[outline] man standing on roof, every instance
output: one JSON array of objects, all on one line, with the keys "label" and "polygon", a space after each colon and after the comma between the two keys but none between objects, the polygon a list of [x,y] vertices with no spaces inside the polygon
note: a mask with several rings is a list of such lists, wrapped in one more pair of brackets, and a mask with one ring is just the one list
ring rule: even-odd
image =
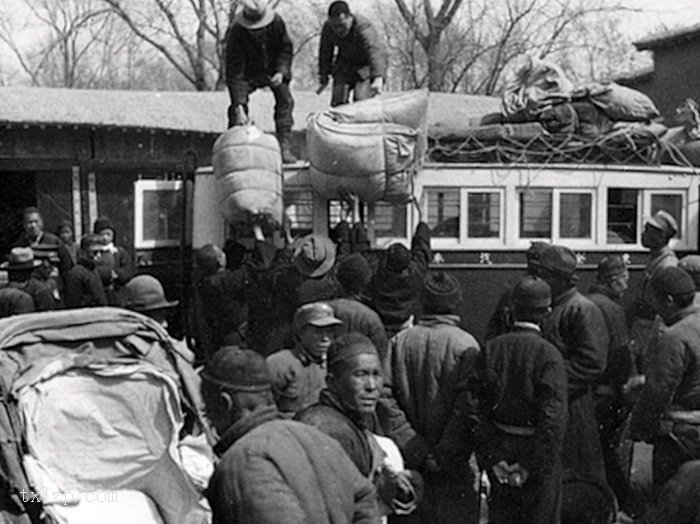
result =
[{"label": "man standing on roof", "polygon": [[268,4],[268,0],[243,0],[241,9],[228,32],[226,46],[226,80],[231,99],[229,110],[229,127],[248,124],[248,97],[256,89],[269,86],[275,96],[275,110],[274,115],[277,137],[280,143],[284,163],[293,163],[297,161],[290,148],[290,136],[293,124],[294,99],[291,94],[290,87],[293,47],[283,19]]},{"label": "man standing on roof", "polygon": [[329,76],[333,76],[331,107],[349,103],[351,91],[355,102],[363,100],[382,93],[387,64],[387,57],[377,32],[371,22],[363,16],[352,13],[346,1],[339,0],[331,3],[328,12],[328,18],[322,29],[319,54],[319,86],[317,93],[323,91],[329,83]]},{"label": "man standing on roof", "polygon": [[678,226],[676,220],[667,211],[659,210],[646,221],[642,235],[642,245],[650,250],[650,258],[646,265],[634,311],[630,335],[634,370],[638,375],[644,375],[646,371],[647,359],[647,349],[655,338],[661,325],[660,321],[655,321],[655,312],[651,302],[651,292],[650,283],[657,272],[666,267],[674,267],[678,265],[678,259],[673,251],[669,246],[670,240],[678,233]]}]

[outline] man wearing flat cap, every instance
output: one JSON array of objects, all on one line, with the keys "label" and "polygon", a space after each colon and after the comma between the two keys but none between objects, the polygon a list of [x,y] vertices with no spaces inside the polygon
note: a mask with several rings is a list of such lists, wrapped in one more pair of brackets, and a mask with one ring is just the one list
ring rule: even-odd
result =
[{"label": "man wearing flat cap", "polygon": [[691,277],[679,267],[666,267],[656,272],[650,283],[651,301],[654,308],[668,327],[659,335],[650,358],[645,383],[638,402],[632,413],[631,432],[633,440],[650,442],[654,445],[653,478],[655,488],[660,488],[684,462],[700,459],[700,313],[693,305],[695,286]]},{"label": "man wearing flat cap", "polygon": [[632,366],[632,360],[629,347],[629,334],[625,312],[619,302],[628,287],[629,275],[626,263],[619,255],[610,255],[603,258],[598,265],[596,284],[592,286],[587,296],[600,310],[604,318],[609,340],[607,366],[595,389],[596,409],[604,455],[608,482],[622,504],[626,498],[626,476],[617,457],[617,452],[619,445],[619,431],[629,413],[629,408],[623,394],[623,389],[630,377]]},{"label": "man wearing flat cap", "polygon": [[318,403],[298,413],[296,419],[317,428],[337,440],[361,473],[373,482],[378,490],[378,496],[388,507],[393,507],[395,498],[405,496],[404,503],[417,497],[415,483],[418,477],[407,472],[399,479],[392,473],[384,469],[383,454],[372,433],[385,436],[376,412],[382,393],[383,379],[381,362],[377,350],[367,337],[359,333],[348,333],[338,337],[331,345],[328,352],[328,365],[327,388],[322,391]]},{"label": "man wearing flat cap", "polygon": [[297,161],[291,151],[290,144],[290,136],[293,124],[293,114],[294,102],[289,86],[293,53],[293,47],[284,22],[280,15],[274,12],[268,0],[243,0],[241,9],[227,35],[226,50],[226,80],[231,99],[229,110],[229,127],[248,124],[248,97],[256,89],[269,86],[275,96],[275,107],[274,116],[277,135],[285,164]]},{"label": "man wearing flat cap", "polygon": [[264,358],[253,351],[224,346],[216,352],[202,374],[202,391],[209,417],[221,437],[214,449],[221,458],[207,491],[215,523],[258,524],[285,524],[338,522],[362,524],[379,524],[379,516],[375,492],[371,483],[357,469],[337,441],[315,428],[295,421],[282,420],[273,400],[271,379]]},{"label": "man wearing flat cap", "polygon": [[651,303],[651,296],[650,282],[658,271],[666,267],[674,267],[678,265],[678,259],[673,251],[669,246],[670,241],[678,232],[677,222],[671,214],[663,210],[659,210],[646,220],[642,234],[642,245],[650,250],[650,258],[646,265],[635,304],[630,332],[632,355],[636,373],[644,375],[646,370],[647,360],[647,349],[652,345],[662,326],[659,320],[655,320],[656,314]]},{"label": "man wearing flat cap", "polygon": [[[456,313],[461,301],[461,290],[459,282],[446,272],[430,272],[425,277],[421,294],[422,312],[414,326],[401,331],[391,339],[385,363],[386,378],[391,381],[393,394],[411,425],[424,440],[430,454],[425,463],[418,468],[426,481],[425,498],[415,514],[408,518],[407,522],[421,522],[448,523],[461,519],[465,522],[478,522],[477,495],[473,489],[474,473],[468,464],[471,447],[464,456],[436,462],[435,451],[454,412],[462,409],[457,404],[457,397],[460,391],[460,377],[468,375],[473,369],[479,350],[479,345],[475,338],[460,327],[461,319]],[[467,435],[459,435],[457,441],[467,448],[473,444]]]},{"label": "man wearing flat cap", "polygon": [[552,313],[543,320],[542,326],[545,337],[561,351],[567,369],[568,391],[568,424],[563,446],[562,462],[564,480],[574,477],[590,479],[606,483],[605,469],[596,418],[593,391],[607,366],[608,336],[603,317],[598,307],[575,288],[577,279],[576,272],[577,261],[575,253],[564,246],[554,245],[544,251],[539,262],[539,275],[549,284],[552,294]]},{"label": "man wearing flat cap", "polygon": [[488,514],[493,522],[519,524],[559,524],[562,501],[562,472],[561,453],[567,418],[567,379],[564,361],[558,348],[544,338],[539,325],[551,307],[551,291],[546,282],[537,276],[526,275],[513,288],[513,322],[511,330],[488,341],[479,357],[475,377],[470,383],[463,409],[474,417],[476,424],[479,463],[489,476],[492,488]]},{"label": "man wearing flat cap", "polygon": [[281,413],[288,418],[292,418],[299,411],[318,402],[320,392],[326,387],[326,354],[331,343],[337,335],[342,322],[334,316],[333,310],[327,303],[317,302],[301,306],[294,315],[293,326],[296,342],[294,349],[284,349],[271,354],[266,359],[271,373],[274,396]]}]

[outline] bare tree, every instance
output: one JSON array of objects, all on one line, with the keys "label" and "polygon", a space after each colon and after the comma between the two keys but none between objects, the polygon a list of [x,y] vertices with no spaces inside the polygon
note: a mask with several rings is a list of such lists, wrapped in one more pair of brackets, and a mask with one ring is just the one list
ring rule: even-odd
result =
[{"label": "bare tree", "polygon": [[28,76],[33,85],[50,85],[68,87],[83,87],[91,82],[84,77],[82,69],[94,49],[104,44],[104,36],[111,24],[108,10],[100,7],[97,0],[64,0],[60,2],[49,0],[22,0],[35,20],[40,24],[39,37],[33,49],[29,49],[19,44],[17,38],[18,31],[7,15],[0,18],[0,41],[4,42],[16,59],[20,67]]},{"label": "bare tree", "polygon": [[[613,17],[623,11],[619,0],[506,0],[496,3],[485,0],[473,0],[463,3],[458,0],[442,0],[437,11],[433,8],[434,0],[413,0],[412,5],[405,0],[395,0],[397,10],[406,23],[401,28],[390,22],[396,15],[396,11],[381,10],[389,45],[394,59],[394,70],[401,78],[399,82],[402,87],[420,87],[427,85],[431,90],[448,91],[464,90],[472,93],[493,94],[500,89],[505,73],[519,55],[528,54],[540,57],[564,57],[572,63],[583,58],[582,49],[588,48],[594,56],[600,56],[594,32],[603,30],[601,24],[593,23]],[[579,57],[574,61],[573,53]]]}]

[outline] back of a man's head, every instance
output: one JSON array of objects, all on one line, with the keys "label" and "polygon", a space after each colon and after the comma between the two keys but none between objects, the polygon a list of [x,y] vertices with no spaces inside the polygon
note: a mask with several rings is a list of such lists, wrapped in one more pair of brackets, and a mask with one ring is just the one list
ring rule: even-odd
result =
[{"label": "back of a man's head", "polygon": [[349,6],[346,1],[340,0],[336,0],[330,4],[328,11],[328,18],[334,18],[343,15],[349,15],[351,14]]}]

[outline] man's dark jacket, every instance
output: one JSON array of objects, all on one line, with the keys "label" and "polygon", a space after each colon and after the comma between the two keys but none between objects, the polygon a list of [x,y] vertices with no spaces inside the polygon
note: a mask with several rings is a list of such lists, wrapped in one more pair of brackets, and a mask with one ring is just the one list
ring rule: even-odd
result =
[{"label": "man's dark jacket", "polygon": [[226,82],[230,89],[234,100],[245,100],[248,94],[249,86],[248,82],[258,82],[262,79],[261,85],[266,85],[265,80],[277,73],[281,73],[287,83],[291,78],[291,71],[293,52],[293,47],[283,19],[276,13],[273,20],[268,26],[254,30],[249,30],[237,23],[232,26],[227,36],[226,55]]},{"label": "man's dark jacket", "polygon": [[95,266],[92,262],[85,260],[80,260],[65,276],[65,303],[67,308],[76,308],[102,306],[107,306],[107,297],[100,277],[95,270]]},{"label": "man's dark jacket", "polygon": [[[322,79],[326,79],[331,75],[339,74],[346,77],[357,75],[363,80],[385,77],[387,65],[387,57],[378,34],[373,25],[368,19],[358,14],[354,14],[354,20],[348,34],[343,37],[337,36],[327,21],[322,28],[319,54],[319,74]],[[337,52],[334,59],[334,52],[337,47]]]},{"label": "man's dark jacket", "polygon": [[430,245],[430,229],[426,223],[421,222],[418,226],[412,240],[410,264],[400,274],[387,267],[385,262],[371,280],[368,290],[369,295],[368,300],[370,306],[378,313],[390,335],[398,331],[400,327],[412,314],[416,319],[421,313],[420,297],[423,286],[423,280],[428,269],[432,256]]},{"label": "man's dark jacket", "polygon": [[213,524],[316,524],[379,524],[379,516],[374,488],[345,455],[337,442],[315,428],[292,421],[282,421],[276,409],[272,405],[240,420],[225,433],[214,450],[222,457],[210,482],[207,494],[213,513]]}]

